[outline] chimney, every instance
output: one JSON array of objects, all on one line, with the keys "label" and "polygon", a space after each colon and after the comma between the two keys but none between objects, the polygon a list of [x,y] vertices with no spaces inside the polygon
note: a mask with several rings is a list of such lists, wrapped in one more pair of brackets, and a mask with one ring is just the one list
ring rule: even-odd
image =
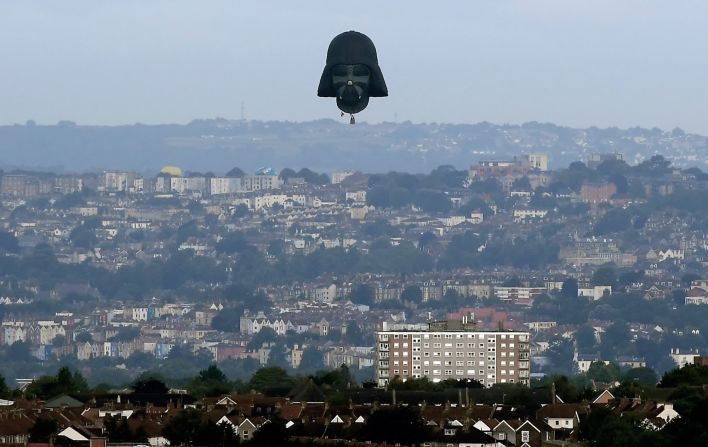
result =
[{"label": "chimney", "polygon": [[552,382],[551,385],[551,402],[552,404],[556,404],[556,389],[555,382]]}]

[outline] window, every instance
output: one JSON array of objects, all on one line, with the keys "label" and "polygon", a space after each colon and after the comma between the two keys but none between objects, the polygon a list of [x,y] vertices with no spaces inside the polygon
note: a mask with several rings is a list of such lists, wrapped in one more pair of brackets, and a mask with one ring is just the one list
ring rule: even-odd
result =
[{"label": "window", "polygon": [[446,357],[450,357],[452,356],[452,352],[448,351],[444,353],[445,358]]},{"label": "window", "polygon": [[464,366],[464,361],[457,361],[456,364],[456,366]]},{"label": "window", "polygon": [[424,343],[423,346],[424,348],[428,348],[430,347],[429,344],[430,343]]},{"label": "window", "polygon": [[452,370],[445,370],[445,375],[452,375]]},{"label": "window", "polygon": [[468,348],[474,348],[475,346],[475,344],[473,343],[468,343]]},{"label": "window", "polygon": [[457,343],[456,346],[458,348],[464,348],[464,343]]},{"label": "window", "polygon": [[456,352],[456,355],[454,356],[459,357],[464,357],[464,352]]},{"label": "window", "polygon": [[467,374],[470,375],[474,375],[475,373],[475,371],[473,370],[467,370]]},{"label": "window", "polygon": [[473,361],[468,361],[467,364],[469,366],[475,366],[475,362]]},{"label": "window", "polygon": [[441,348],[441,343],[434,343],[433,346],[435,348]]},{"label": "window", "polygon": [[450,348],[454,345],[451,343],[445,343],[445,347],[448,348]]},{"label": "window", "polygon": [[456,375],[460,376],[464,375],[464,370],[456,370]]},{"label": "window", "polygon": [[399,343],[397,342],[396,341],[393,345],[394,348],[399,348]]},{"label": "window", "polygon": [[430,365],[430,361],[427,361],[427,360],[423,362],[424,367],[425,366],[429,366]]},{"label": "window", "polygon": [[394,334],[394,339],[399,339],[399,334]]},{"label": "window", "polygon": [[409,347],[407,342],[405,343],[403,343],[402,346],[403,348],[407,348]]},{"label": "window", "polygon": [[529,431],[525,431],[525,430],[521,432],[521,441],[524,442],[529,442],[530,440]]},{"label": "window", "polygon": [[506,438],[506,434],[503,432],[499,432],[498,435],[498,439],[501,440],[505,440]]}]

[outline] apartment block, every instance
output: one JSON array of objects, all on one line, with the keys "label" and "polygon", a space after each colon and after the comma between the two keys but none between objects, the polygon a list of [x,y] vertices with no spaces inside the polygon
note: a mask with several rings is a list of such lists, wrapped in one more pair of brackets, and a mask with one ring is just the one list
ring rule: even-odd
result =
[{"label": "apartment block", "polygon": [[395,377],[405,380],[412,378],[427,378],[434,382],[450,379],[475,379],[487,387],[500,383],[520,383],[529,386],[530,368],[530,351],[529,332],[509,331],[474,331],[474,323],[468,323],[466,318],[461,321],[448,321],[431,323],[427,330],[384,330],[376,332],[376,377],[378,386],[384,387]]}]

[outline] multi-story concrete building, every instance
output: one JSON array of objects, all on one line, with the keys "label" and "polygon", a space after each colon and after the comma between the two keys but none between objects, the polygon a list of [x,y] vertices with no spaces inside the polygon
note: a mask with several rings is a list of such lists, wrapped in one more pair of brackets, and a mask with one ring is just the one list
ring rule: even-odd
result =
[{"label": "multi-story concrete building", "polygon": [[277,175],[253,175],[251,176],[244,176],[242,180],[242,186],[243,190],[248,191],[254,191],[276,189],[281,188],[282,182]]},{"label": "multi-story concrete building", "polygon": [[242,179],[233,177],[213,177],[209,179],[209,191],[211,195],[233,194],[241,191],[242,185]]},{"label": "multi-story concrete building", "polygon": [[520,383],[526,385],[530,384],[530,351],[529,332],[509,331],[478,331],[470,318],[465,317],[460,321],[446,321],[430,323],[428,331],[413,328],[409,330],[384,330],[376,332],[376,378],[379,386],[386,386],[393,378],[398,377],[403,380],[426,377],[434,382],[450,379],[474,379],[488,387],[498,383]]}]

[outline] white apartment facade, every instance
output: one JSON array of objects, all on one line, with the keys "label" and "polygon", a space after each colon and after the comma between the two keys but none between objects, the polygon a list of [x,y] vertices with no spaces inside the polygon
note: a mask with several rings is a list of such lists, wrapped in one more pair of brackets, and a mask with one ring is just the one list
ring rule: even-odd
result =
[{"label": "white apartment facade", "polygon": [[449,331],[405,331],[376,331],[376,378],[378,386],[385,387],[395,376],[405,381],[410,378],[427,378],[434,382],[450,379],[475,379],[488,388],[497,383],[518,383],[530,385],[530,351],[529,332],[501,331]]}]

